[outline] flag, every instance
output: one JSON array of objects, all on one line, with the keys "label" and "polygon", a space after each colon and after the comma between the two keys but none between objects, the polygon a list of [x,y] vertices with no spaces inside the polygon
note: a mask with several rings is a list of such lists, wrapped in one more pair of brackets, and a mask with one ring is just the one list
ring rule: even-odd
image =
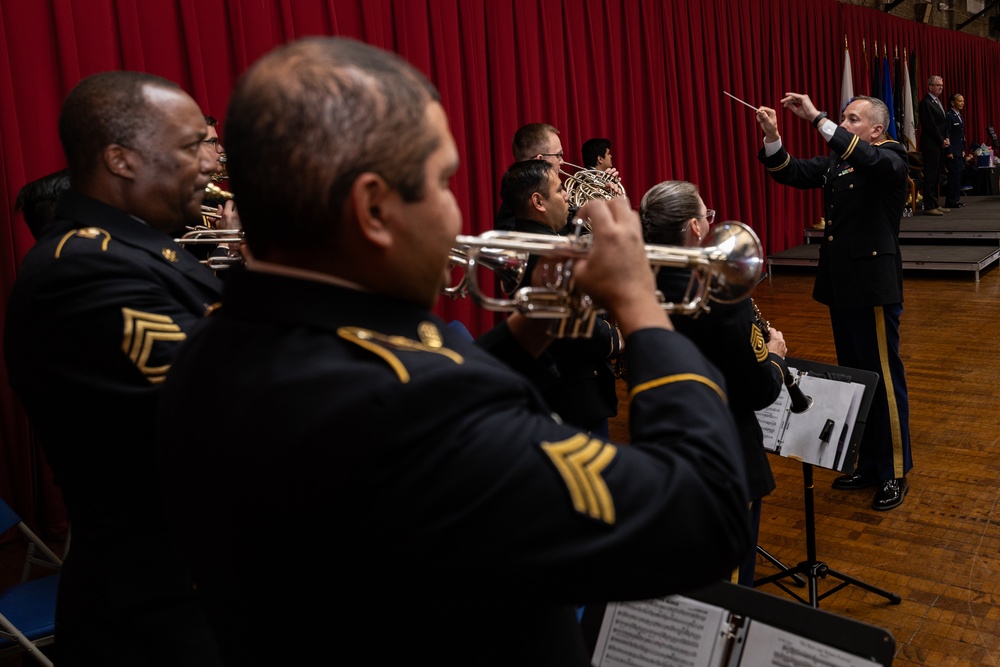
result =
[{"label": "flag", "polygon": [[840,111],[843,112],[854,97],[853,80],[849,50],[847,46],[845,35],[844,64],[844,68],[842,80],[841,99],[841,106]]},{"label": "flag", "polygon": [[872,60],[871,77],[871,96],[881,99],[883,95],[882,70],[877,50],[877,43],[875,44],[874,55]]},{"label": "flag", "polygon": [[862,40],[862,51],[863,75],[860,80],[860,85],[857,91],[858,95],[870,96],[871,92],[870,83],[871,83],[870,62],[868,58],[865,39]]},{"label": "flag", "polygon": [[898,47],[896,47],[893,65],[893,95],[895,106],[891,111],[894,118],[894,122],[897,132],[897,139],[902,142],[903,140],[902,129],[902,123],[903,115],[902,111],[903,101],[902,88],[903,84],[901,72],[901,65],[898,53]]},{"label": "flag", "polygon": [[914,113],[914,104],[909,67],[906,58],[906,52],[904,48],[903,67],[903,87],[902,98],[903,113],[902,134],[904,138],[902,142],[908,151],[916,151],[916,121]]},{"label": "flag", "polygon": [[893,140],[898,138],[893,115],[894,104],[893,95],[893,86],[888,58],[884,55],[882,64],[883,72],[883,89],[882,98],[889,110],[889,122],[886,131]]}]

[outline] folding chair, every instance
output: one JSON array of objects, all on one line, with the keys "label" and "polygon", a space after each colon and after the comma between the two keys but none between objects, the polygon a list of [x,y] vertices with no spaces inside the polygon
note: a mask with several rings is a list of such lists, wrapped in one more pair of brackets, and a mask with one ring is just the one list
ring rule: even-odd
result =
[{"label": "folding chair", "polygon": [[[34,532],[30,530],[4,500],[0,498],[0,535],[15,527],[27,542],[27,552],[20,582],[10,586],[0,592],[0,663],[13,655],[28,655],[39,664],[52,667],[54,663],[38,648],[54,643],[56,600],[60,569],[62,561]],[[51,574],[29,579],[33,564],[53,570]]]}]

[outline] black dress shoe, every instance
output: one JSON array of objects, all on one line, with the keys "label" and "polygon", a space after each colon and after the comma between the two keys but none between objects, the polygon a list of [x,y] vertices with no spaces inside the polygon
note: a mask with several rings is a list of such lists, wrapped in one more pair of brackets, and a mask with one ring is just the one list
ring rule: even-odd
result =
[{"label": "black dress shoe", "polygon": [[945,206],[952,209],[956,208],[960,208],[965,206],[965,204],[960,202],[958,203],[948,203],[946,202]]},{"label": "black dress shoe", "polygon": [[878,490],[875,495],[872,505],[875,510],[889,510],[901,505],[905,496],[908,492],[908,482],[905,477],[893,479],[882,481]]},{"label": "black dress shoe", "polygon": [[878,478],[863,477],[860,473],[856,472],[850,475],[843,475],[835,479],[832,484],[833,489],[848,490],[857,490],[876,486],[879,482]]}]

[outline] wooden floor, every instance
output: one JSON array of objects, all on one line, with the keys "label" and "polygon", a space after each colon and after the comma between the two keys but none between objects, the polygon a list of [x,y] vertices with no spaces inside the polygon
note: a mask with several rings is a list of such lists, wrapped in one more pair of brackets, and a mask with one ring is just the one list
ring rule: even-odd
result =
[{"label": "wooden floor", "polygon": [[[833,569],[902,597],[901,604],[893,605],[885,598],[850,584],[819,602],[819,608],[886,628],[895,638],[898,653],[893,665],[1000,665],[1000,512],[994,513],[1000,503],[1000,389],[1000,273],[995,266],[984,271],[978,284],[968,273],[906,272],[900,352],[906,366],[911,412],[911,432],[914,466],[908,477],[911,490],[902,507],[883,513],[870,508],[874,489],[853,492],[832,490],[830,483],[839,473],[814,467],[816,557]],[[814,270],[785,268],[758,286],[753,298],[770,324],[784,333],[790,356],[827,363],[836,363],[827,310],[811,299]],[[770,457],[778,487],[764,502],[759,545],[789,567],[807,559],[802,464],[775,456]],[[627,407],[625,403],[612,426],[612,436],[625,434]],[[763,557],[758,557],[757,579],[780,571]],[[819,580],[819,593],[830,590],[839,580],[829,577]],[[791,598],[772,583],[761,585],[760,590]],[[790,586],[808,600],[808,591]]]}]

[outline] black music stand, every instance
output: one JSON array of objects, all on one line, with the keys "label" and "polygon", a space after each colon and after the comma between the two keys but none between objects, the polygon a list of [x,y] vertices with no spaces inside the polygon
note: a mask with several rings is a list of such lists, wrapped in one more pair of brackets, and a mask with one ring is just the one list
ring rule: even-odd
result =
[{"label": "black music stand", "polygon": [[[807,559],[790,568],[779,565],[782,571],[753,581],[755,588],[768,583],[773,583],[796,599],[815,608],[819,608],[819,601],[850,585],[854,585],[886,598],[892,604],[898,604],[902,601],[900,596],[872,585],[829,567],[827,563],[817,559],[814,508],[813,463],[802,461],[803,474]],[[875,372],[836,366],[789,357],[785,360],[789,366],[819,377],[835,379],[864,385],[864,392],[846,453],[839,468],[834,468],[846,473],[853,472],[855,457],[879,377]],[[781,580],[790,577],[802,574],[808,579],[809,599],[805,599],[787,587]],[[841,581],[837,585],[821,594],[818,591],[818,580],[831,576]]]}]

